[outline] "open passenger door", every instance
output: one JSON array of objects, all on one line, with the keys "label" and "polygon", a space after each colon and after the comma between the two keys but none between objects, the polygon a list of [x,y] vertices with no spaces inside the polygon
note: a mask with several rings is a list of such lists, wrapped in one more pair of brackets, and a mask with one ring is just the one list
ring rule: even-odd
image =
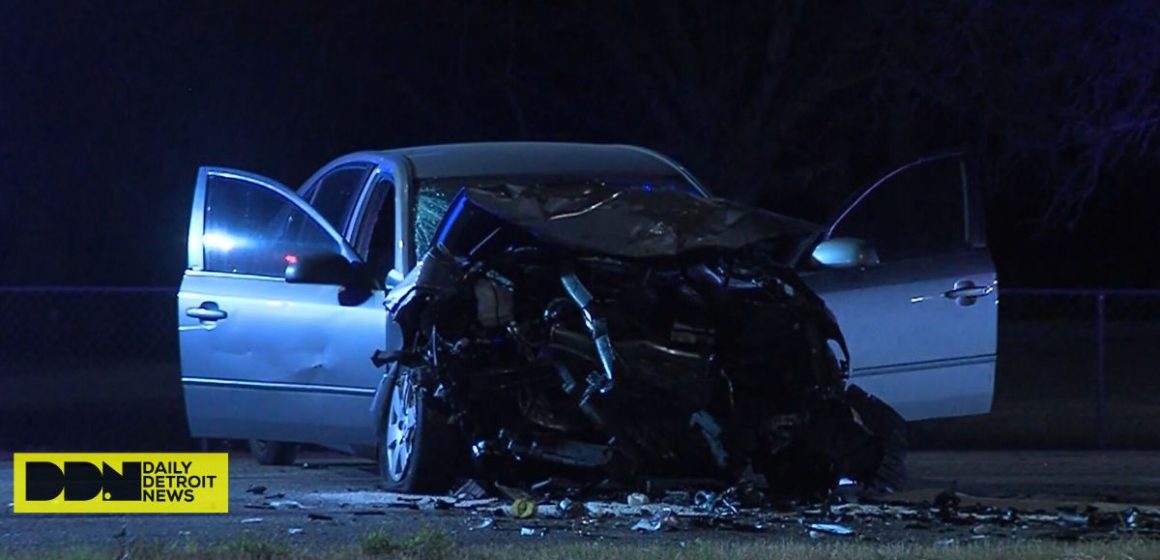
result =
[{"label": "open passenger door", "polygon": [[923,159],[897,170],[862,191],[831,222],[797,268],[803,279],[821,296],[836,315],[849,345],[852,381],[887,402],[908,420],[976,414],[990,411],[994,387],[997,328],[997,278],[985,240],[979,194],[967,180],[966,166],[960,153]]}]

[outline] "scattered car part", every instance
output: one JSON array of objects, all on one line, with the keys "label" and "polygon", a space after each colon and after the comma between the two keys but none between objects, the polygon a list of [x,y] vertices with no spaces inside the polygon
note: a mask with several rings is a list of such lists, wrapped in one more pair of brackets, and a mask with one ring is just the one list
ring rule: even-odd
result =
[{"label": "scattered car part", "polygon": [[843,536],[853,535],[855,531],[847,526],[829,523],[812,523],[807,526],[812,531],[817,531],[822,533]]}]

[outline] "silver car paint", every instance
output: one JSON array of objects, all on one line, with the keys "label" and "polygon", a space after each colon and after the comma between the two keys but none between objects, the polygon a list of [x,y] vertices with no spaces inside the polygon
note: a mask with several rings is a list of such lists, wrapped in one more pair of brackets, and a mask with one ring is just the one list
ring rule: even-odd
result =
[{"label": "silver car paint", "polygon": [[996,355],[997,298],[990,294],[966,306],[944,295],[964,279],[980,286],[995,286],[996,280],[988,252],[977,249],[958,254],[885,263],[866,269],[826,270],[802,275],[803,280],[820,295],[835,314],[846,338],[850,353],[852,381],[889,404],[908,420],[986,413],[991,409]]},{"label": "silver car paint", "polygon": [[[381,304],[384,294],[380,290],[358,305],[340,306],[337,286],[289,284],[280,279],[203,271],[201,236],[206,179],[211,175],[227,176],[261,186],[291,201],[299,200],[293,193],[270,179],[236,171],[206,168],[201,171],[196,190],[190,240],[190,261],[178,297],[178,323],[183,387],[191,433],[197,437],[252,438],[285,441],[352,443],[374,440],[374,423],[368,412],[381,372],[370,363],[370,352],[383,344],[386,317]],[[220,320],[203,320],[191,316],[191,311],[210,303],[229,315]],[[316,221],[322,221],[313,210],[299,201],[298,205]],[[339,239],[331,227],[327,233]],[[344,246],[349,258],[354,253]]]},{"label": "silver car paint", "polygon": [[[178,309],[183,379],[192,435],[320,443],[344,449],[375,444],[376,421],[369,410],[383,373],[370,364],[369,352],[384,346],[386,315],[381,291],[357,306],[339,305],[338,287],[294,285],[275,279],[208,273],[201,270],[205,174],[226,173],[267,187],[297,204],[341,242],[358,227],[350,223],[340,235],[295,194],[274,181],[244,172],[204,169],[195,192],[189,243],[189,266],[182,283]],[[982,299],[967,307],[942,295],[962,279],[993,287],[996,276],[983,247],[961,255],[887,264],[868,270],[828,270],[803,274],[803,279],[821,294],[836,314],[850,345],[853,371],[858,383],[912,419],[987,412],[993,389],[997,299]],[[306,182],[300,193],[333,168],[356,160],[376,164],[375,177],[390,177],[395,187],[396,270],[404,274],[413,266],[410,198],[420,161],[422,171],[448,176],[477,176],[496,165],[497,157],[512,176],[543,171],[545,157],[528,157],[529,152],[568,155],[563,164],[569,172],[585,169],[585,158],[590,158],[592,173],[610,171],[600,161],[599,154],[620,153],[626,165],[664,166],[679,173],[704,192],[695,178],[669,158],[639,147],[578,144],[527,143],[489,143],[419,147],[388,151],[353,153],[330,162]],[[186,311],[211,300],[230,313],[229,318],[209,324],[187,315]],[[365,215],[364,202],[373,179],[359,196],[359,209]],[[353,249],[343,242],[345,256],[357,261]]]},{"label": "silver car paint", "polygon": [[[841,221],[868,196],[894,188],[893,179],[908,170],[934,161],[957,160],[963,189],[964,237],[967,246],[959,252],[883,262],[864,268],[827,268],[802,274],[802,279],[824,299],[839,321],[850,350],[852,381],[887,402],[908,420],[961,416],[989,412],[992,404],[997,344],[998,300],[996,272],[985,243],[985,232],[980,195],[969,181],[961,153],[953,152],[918,159],[891,171],[855,195],[820,234],[819,240],[831,239]],[[956,297],[964,293],[979,294],[975,297]]]}]

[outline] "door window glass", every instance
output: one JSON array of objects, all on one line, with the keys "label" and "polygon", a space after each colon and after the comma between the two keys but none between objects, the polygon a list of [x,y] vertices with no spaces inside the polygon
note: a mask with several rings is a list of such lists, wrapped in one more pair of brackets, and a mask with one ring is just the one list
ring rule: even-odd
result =
[{"label": "door window glass", "polygon": [[831,237],[851,237],[866,240],[874,247],[883,262],[957,252],[967,247],[965,194],[960,162],[956,157],[924,163],[900,173],[880,185],[855,206],[835,228]]},{"label": "door window glass", "polygon": [[246,180],[212,175],[207,178],[203,244],[205,269],[209,271],[275,277],[283,277],[286,265],[296,261],[299,255],[325,252],[341,254],[341,246],[327,231],[290,200],[278,192]]},{"label": "door window glass", "polygon": [[343,232],[362,187],[370,171],[370,165],[357,164],[338,168],[328,173],[319,179],[309,196],[309,202],[338,232]]}]

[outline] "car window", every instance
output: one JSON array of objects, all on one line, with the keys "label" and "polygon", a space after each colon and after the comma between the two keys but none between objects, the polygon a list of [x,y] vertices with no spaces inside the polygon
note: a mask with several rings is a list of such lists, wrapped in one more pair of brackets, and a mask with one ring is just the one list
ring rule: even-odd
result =
[{"label": "car window", "polygon": [[957,252],[968,247],[965,195],[961,165],[957,158],[948,158],[925,163],[906,170],[884,182],[859,202],[836,226],[831,237],[851,237],[866,240],[874,247],[883,262]]},{"label": "car window", "polygon": [[414,228],[414,254],[415,262],[419,261],[430,249],[434,240],[436,230],[447,212],[451,201],[461,188],[457,186],[450,187],[428,184],[424,184],[418,190],[415,205]]},{"label": "car window", "polygon": [[319,179],[308,194],[308,201],[339,233],[344,231],[361,189],[371,169],[370,164],[351,164],[334,169]]},{"label": "car window", "polygon": [[203,245],[205,270],[210,271],[273,277],[283,277],[286,265],[295,261],[299,255],[324,252],[341,253],[343,248],[318,223],[284,196],[272,190],[245,180],[214,175],[207,178]]},{"label": "car window", "polygon": [[395,263],[395,217],[395,200],[393,186],[389,179],[383,178],[377,182],[372,191],[366,207],[366,218],[361,222],[356,251],[361,254],[377,279],[384,280]]}]

